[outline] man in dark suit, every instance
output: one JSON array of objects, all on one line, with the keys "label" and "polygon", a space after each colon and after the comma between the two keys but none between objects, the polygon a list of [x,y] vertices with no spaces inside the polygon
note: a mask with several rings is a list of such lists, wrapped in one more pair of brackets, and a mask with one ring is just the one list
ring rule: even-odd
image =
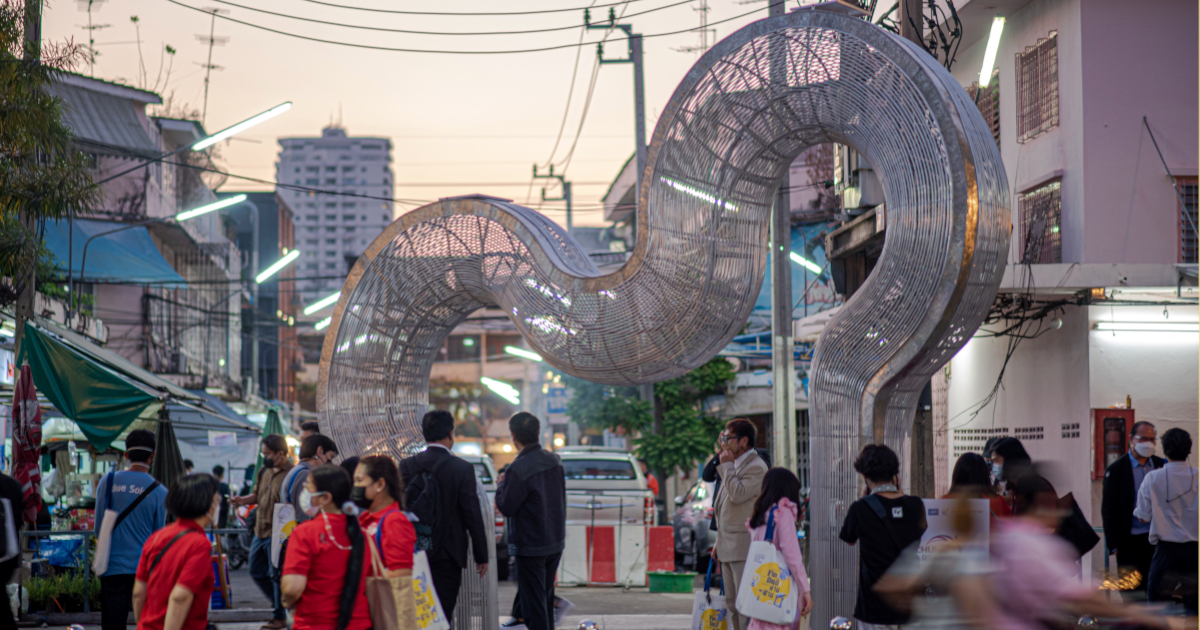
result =
[{"label": "man in dark suit", "polygon": [[1154,553],[1154,547],[1149,540],[1149,524],[1141,522],[1133,517],[1138,491],[1147,473],[1164,466],[1164,460],[1154,455],[1156,440],[1155,427],[1148,422],[1138,422],[1133,425],[1130,437],[1131,446],[1127,456],[1121,457],[1107,468],[1103,482],[1102,505],[1101,509],[1107,553],[1116,553],[1118,566],[1123,578],[1129,570],[1136,570],[1140,576],[1137,586],[1127,590],[1144,590],[1146,579]]},{"label": "man in dark suit", "polygon": [[433,527],[433,549],[429,553],[430,568],[435,589],[447,618],[451,620],[460,588],[463,570],[467,565],[467,545],[469,537],[479,576],[486,575],[489,559],[488,544],[479,497],[477,493],[474,467],[468,462],[452,454],[454,418],[448,411],[434,410],[426,413],[422,421],[422,432],[427,445],[426,451],[400,461],[400,472],[409,489],[406,493],[412,509],[412,499],[420,496],[425,486],[425,473],[429,473],[436,483],[440,515],[437,523],[422,523]]},{"label": "man in dark suit", "polygon": [[[21,484],[10,476],[0,473],[0,498],[6,499],[10,502],[12,523],[3,522],[5,528],[11,527],[19,544],[21,527],[23,522],[23,492]],[[0,584],[7,584],[15,571],[19,567],[22,557],[21,553],[15,553],[12,558],[0,564]],[[17,624],[10,607],[5,597],[3,609],[0,613],[0,630],[16,630]],[[0,536],[6,535],[5,531],[0,528]]]}]

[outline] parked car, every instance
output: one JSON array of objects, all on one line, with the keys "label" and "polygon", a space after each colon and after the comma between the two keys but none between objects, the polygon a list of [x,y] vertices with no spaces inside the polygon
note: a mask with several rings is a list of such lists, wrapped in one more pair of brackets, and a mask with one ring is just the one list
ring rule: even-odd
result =
[{"label": "parked car", "polygon": [[497,487],[497,473],[493,462],[490,456],[456,454],[473,465],[477,477],[483,485],[489,499],[494,517],[497,573],[498,580],[504,581],[508,579],[509,569],[509,556],[507,544],[507,534],[505,526],[505,518],[496,507],[495,498]]},{"label": "parked car", "polygon": [[701,481],[692,486],[686,495],[675,498],[676,509],[672,521],[674,532],[674,542],[677,561],[698,572],[705,572],[716,541],[716,531],[709,528],[714,515],[714,495],[715,483]]},{"label": "parked car", "polygon": [[615,448],[593,447],[566,447],[555,450],[562,460],[565,479],[568,525],[657,525],[654,497],[633,454]]}]

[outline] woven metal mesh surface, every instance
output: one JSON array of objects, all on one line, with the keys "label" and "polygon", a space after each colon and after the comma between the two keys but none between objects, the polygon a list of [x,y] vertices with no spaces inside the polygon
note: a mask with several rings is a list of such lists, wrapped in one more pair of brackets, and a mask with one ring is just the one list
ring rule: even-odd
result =
[{"label": "woven metal mesh surface", "polygon": [[849,145],[865,156],[883,180],[888,220],[886,245],[872,276],[827,328],[814,355],[811,382],[812,560],[818,620],[853,612],[856,551],[834,539],[859,486],[850,465],[862,442],[887,441],[901,454],[921,388],[976,330],[998,286],[1009,239],[1008,193],[1000,155],[989,129],[960,85],[923,50],[867,23],[823,11],[805,10],[748,25],[707,52],[678,87],[655,128],[638,206],[639,240],[627,265],[602,276],[563,229],[532,210],[486,196],[449,199],[410,212],[391,225],[361,257],[343,289],[322,353],[318,406],[323,423],[344,453],[386,452],[402,457],[423,447],[418,422],[426,407],[430,367],[449,332],[475,310],[494,303],[504,309],[535,351],[561,371],[597,382],[627,384],[652,382],[680,375],[712,357],[742,328],[761,288],[767,253],[768,223],[780,180],[795,156],[811,145],[833,142]]}]

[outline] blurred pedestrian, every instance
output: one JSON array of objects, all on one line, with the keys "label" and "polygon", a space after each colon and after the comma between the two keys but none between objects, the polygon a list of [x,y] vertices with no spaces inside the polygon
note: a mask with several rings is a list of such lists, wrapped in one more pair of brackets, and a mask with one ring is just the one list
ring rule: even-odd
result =
[{"label": "blurred pedestrian", "polygon": [[287,626],[286,615],[281,598],[279,582],[275,579],[278,573],[272,565],[270,555],[274,509],[275,503],[282,501],[282,486],[284,479],[293,466],[285,438],[277,433],[263,436],[260,448],[264,464],[257,474],[253,492],[248,495],[236,497],[232,501],[236,506],[257,504],[249,562],[249,572],[252,579],[271,603],[273,610],[273,618],[261,627],[265,630],[282,630]]},{"label": "blurred pedestrian", "polygon": [[404,505],[420,519],[414,526],[419,544],[423,532],[430,544],[428,555],[433,584],[447,619],[452,621],[464,570],[467,566],[468,538],[479,577],[486,574],[489,557],[488,543],[473,465],[450,452],[454,442],[454,417],[446,410],[431,410],[422,418],[422,431],[427,447],[425,451],[400,461],[401,479],[406,480]]},{"label": "blurred pedestrian", "polygon": [[1162,435],[1163,449],[1168,461],[1163,468],[1148,473],[1139,489],[1134,516],[1141,522],[1149,525],[1149,542],[1156,547],[1147,577],[1147,593],[1149,601],[1172,601],[1177,593],[1188,615],[1197,615],[1198,525],[1198,470],[1187,462],[1193,443],[1187,432],[1179,428],[1171,428]]},{"label": "blurred pedestrian", "polygon": [[540,425],[538,418],[528,412],[520,412],[510,418],[509,427],[513,444],[518,453],[497,489],[496,506],[507,519],[510,555],[515,558],[518,587],[518,606],[524,625],[531,630],[554,630],[554,585],[555,577],[565,544],[566,499],[564,470],[559,456],[543,449],[539,443]]},{"label": "blurred pedestrian", "polygon": [[332,465],[322,465],[313,469],[307,477],[299,504],[311,519],[296,526],[289,539],[289,551],[283,568],[281,586],[284,607],[295,610],[293,630],[368,630],[372,625],[365,589],[369,564],[366,558],[366,543],[358,519],[344,514],[340,507],[350,500],[352,489],[350,478],[342,468]]},{"label": "blurred pedestrian", "polygon": [[754,448],[757,439],[756,428],[747,418],[737,418],[729,421],[718,439],[719,455],[718,473],[722,481],[721,491],[716,495],[714,513],[718,534],[712,557],[721,564],[722,582],[726,592],[726,601],[733,630],[746,630],[750,619],[737,611],[735,604],[742,574],[751,541],[751,534],[746,525],[753,515],[755,502],[761,492],[763,479],[768,469],[767,464],[759,457]]},{"label": "blurred pedestrian", "polygon": [[[970,452],[962,454],[956,462],[952,473],[951,486],[948,493],[942,499],[967,498],[984,498],[988,500],[991,514],[995,519],[1011,517],[1011,509],[1007,502],[996,493],[992,482],[989,462],[979,454]],[[998,524],[993,519],[992,526]]]},{"label": "blurred pedestrian", "polygon": [[647,487],[652,493],[657,500],[660,490],[660,486],[658,481],[654,474],[649,470],[648,463],[644,460],[638,459],[639,465],[647,482]]},{"label": "blurred pedestrian", "polygon": [[194,462],[188,458],[183,460],[184,471],[185,475],[191,474],[194,468]]},{"label": "blurred pedestrian", "polygon": [[875,585],[906,548],[920,540],[927,527],[923,501],[918,497],[904,495],[899,488],[900,463],[896,454],[888,446],[871,444],[864,447],[853,467],[863,477],[867,494],[849,507],[840,535],[844,542],[853,545],[860,541],[858,590],[854,616],[860,622],[859,630],[874,630],[875,626],[902,625],[908,623],[909,615],[890,606],[875,590]]},{"label": "blurred pedestrian", "polygon": [[221,499],[217,521],[217,528],[226,528],[228,519],[228,500],[230,493],[230,488],[228,484],[224,482],[225,468],[218,464],[213,467],[212,473],[218,484],[218,489]]},{"label": "blurred pedestrian", "polygon": [[797,536],[797,523],[799,519],[800,483],[795,474],[784,468],[772,468],[764,475],[761,493],[754,504],[753,513],[747,524],[753,541],[765,541],[770,511],[774,510],[774,545],[785,562],[794,586],[798,591],[798,605],[796,617],[793,623],[785,626],[754,619],[749,621],[748,630],[798,630],[801,617],[808,614],[813,606],[807,574]]},{"label": "blurred pedestrian", "polygon": [[312,435],[320,434],[319,423],[311,420],[310,422],[305,422],[300,424],[300,437],[301,441]]},{"label": "blurred pedestrian", "polygon": [[[1154,547],[1149,539],[1150,525],[1134,518],[1133,514],[1139,490],[1149,472],[1163,467],[1166,461],[1154,455],[1156,444],[1156,431],[1154,425],[1145,421],[1135,423],[1131,429],[1128,456],[1119,458],[1106,469],[1103,483],[1101,512],[1107,553],[1116,555],[1122,583],[1138,594],[1132,597],[1140,599],[1146,587],[1145,583],[1154,553]],[[1134,572],[1138,573],[1136,579],[1126,579]]]},{"label": "blurred pedestrian", "polygon": [[366,535],[374,537],[388,577],[398,577],[411,575],[416,535],[414,528],[403,511],[404,486],[394,461],[387,455],[372,455],[360,459],[353,478],[351,499],[361,510],[360,523]]},{"label": "blurred pedestrian", "polygon": [[344,469],[353,480],[360,458],[357,456],[352,456],[343,459],[339,466]]},{"label": "blurred pedestrian", "polygon": [[148,430],[138,429],[130,432],[126,438],[126,458],[129,462],[128,470],[109,472],[97,483],[95,531],[99,534],[104,527],[105,513],[111,510],[117,513],[111,531],[107,569],[99,575],[101,586],[101,613],[103,630],[124,630],[132,607],[138,564],[148,539],[165,525],[167,490],[149,474],[155,448],[155,435]]},{"label": "blurred pedestrian", "polygon": [[309,518],[299,506],[299,499],[311,470],[319,466],[332,463],[338,453],[337,447],[330,437],[318,434],[312,434],[302,440],[300,448],[300,462],[291,469],[285,476],[282,483],[281,503],[291,504],[294,508],[295,519],[297,524],[304,522]]},{"label": "blurred pedestrian", "polygon": [[208,610],[214,588],[214,574],[211,557],[211,544],[203,531],[215,522],[220,504],[219,485],[215,477],[201,473],[186,476],[177,480],[167,495],[165,504],[176,518],[172,524],[158,531],[147,541],[139,559],[133,595],[133,608],[138,630],[204,630],[208,624]]},{"label": "blurred pedestrian", "polygon": [[[12,517],[3,525],[8,531],[0,530],[0,535],[5,535],[5,541],[9,540],[6,534],[11,533],[15,541],[20,545],[20,532],[23,526],[23,490],[20,483],[6,474],[0,473],[0,498],[8,500],[10,504]],[[0,584],[8,584],[13,574],[21,564],[22,556],[17,550],[5,549],[6,554],[13,555],[10,559],[0,563]],[[11,607],[3,607],[0,611],[0,630],[16,630],[17,626]]]}]

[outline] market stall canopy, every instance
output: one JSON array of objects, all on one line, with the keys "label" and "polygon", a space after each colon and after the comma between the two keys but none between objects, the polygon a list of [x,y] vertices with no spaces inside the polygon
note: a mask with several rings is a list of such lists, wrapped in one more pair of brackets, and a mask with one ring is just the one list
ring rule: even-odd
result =
[{"label": "market stall canopy", "polygon": [[[55,257],[58,270],[65,275],[69,272],[78,281],[98,283],[115,283],[154,284],[166,287],[184,287],[186,282],[163,257],[144,226],[134,227],[95,238],[88,244],[86,269],[82,269],[84,247],[90,237],[126,226],[122,223],[85,219],[46,221],[44,241]],[[87,275],[81,278],[81,271]]]},{"label": "market stall canopy", "polygon": [[28,362],[36,387],[62,412],[78,424],[81,431],[98,450],[105,450],[135,420],[153,415],[164,399],[173,398],[196,402],[196,396],[137,367],[115,354],[100,348],[65,329],[26,322],[24,339],[18,363]]}]

